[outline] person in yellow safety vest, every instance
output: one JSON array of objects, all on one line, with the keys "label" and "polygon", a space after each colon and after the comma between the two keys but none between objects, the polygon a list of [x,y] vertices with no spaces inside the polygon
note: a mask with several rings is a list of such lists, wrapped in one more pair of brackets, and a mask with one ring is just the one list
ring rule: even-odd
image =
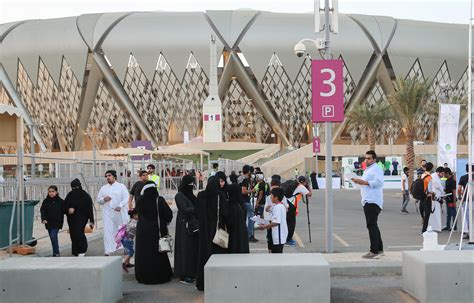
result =
[{"label": "person in yellow safety vest", "polygon": [[160,176],[155,174],[154,171],[155,171],[155,167],[153,164],[149,164],[147,167],[148,176],[148,180],[152,181],[156,184],[157,188],[157,191],[160,187]]}]

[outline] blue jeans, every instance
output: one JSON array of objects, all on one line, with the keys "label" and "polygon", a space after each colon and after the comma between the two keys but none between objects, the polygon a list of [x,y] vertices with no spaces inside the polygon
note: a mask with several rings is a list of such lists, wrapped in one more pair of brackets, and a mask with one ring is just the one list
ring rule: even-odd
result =
[{"label": "blue jeans", "polygon": [[134,254],[134,241],[129,239],[124,238],[121,242],[125,250],[125,252],[128,256],[132,257]]},{"label": "blue jeans", "polygon": [[406,208],[410,200],[410,195],[408,190],[404,190],[406,191],[403,191],[403,195],[402,210],[406,210]]},{"label": "blue jeans", "polygon": [[48,233],[51,241],[53,252],[54,255],[59,255],[59,250],[58,235],[59,229],[48,229]]},{"label": "blue jeans", "polygon": [[[451,226],[451,222],[452,220],[454,224],[454,222],[456,215],[456,207],[447,207],[447,216],[446,227],[449,229]],[[454,225],[453,228],[457,229],[457,223],[455,227]]]},{"label": "blue jeans", "polygon": [[254,233],[254,220],[253,222],[250,218],[254,216],[254,209],[251,203],[249,202],[245,202],[245,204],[247,212],[247,226],[248,236],[249,238],[253,237]]}]

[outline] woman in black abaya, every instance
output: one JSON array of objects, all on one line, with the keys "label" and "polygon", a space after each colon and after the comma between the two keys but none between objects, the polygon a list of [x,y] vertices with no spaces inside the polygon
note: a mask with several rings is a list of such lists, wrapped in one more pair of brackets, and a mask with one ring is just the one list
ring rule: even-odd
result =
[{"label": "woman in black abaya", "polygon": [[199,223],[199,242],[196,283],[197,289],[203,291],[204,289],[204,266],[212,254],[227,253],[228,250],[215,245],[212,241],[216,232],[217,218],[217,211],[218,195],[220,198],[219,209],[220,219],[219,221],[221,229],[225,227],[225,219],[227,215],[227,202],[225,190],[226,184],[226,178],[225,174],[221,172],[217,172],[215,176],[209,178],[206,189],[198,194],[197,212]]},{"label": "woman in black abaya", "polygon": [[182,182],[178,192],[175,197],[176,204],[178,209],[176,224],[175,244],[174,267],[175,275],[179,277],[182,283],[193,283],[196,275],[198,241],[198,232],[195,225],[196,221],[196,203],[197,199],[193,192],[194,184],[194,177],[187,175],[182,178]]},{"label": "woman in black abaya", "polygon": [[226,224],[227,230],[229,234],[229,242],[228,253],[249,253],[249,245],[247,228],[246,223],[246,215],[243,211],[241,205],[243,201],[241,186],[237,184],[232,184],[227,187],[228,205],[228,214],[226,218]]},{"label": "woman in black abaya", "polygon": [[68,223],[71,241],[71,248],[73,256],[84,256],[87,251],[88,247],[87,239],[84,233],[84,229],[88,221],[92,228],[94,224],[93,202],[89,194],[83,190],[80,182],[78,179],[74,179],[71,183],[72,190],[68,194],[65,199],[65,203],[67,208],[67,221]]},{"label": "woman in black abaya", "polygon": [[[139,216],[137,226],[135,256],[135,277],[138,282],[144,284],[161,284],[170,281],[173,274],[167,253],[159,253],[158,246],[160,235],[163,236],[168,234],[167,224],[172,221],[172,211],[164,199],[159,196],[154,182],[148,181],[142,189],[142,194],[136,202],[136,209]],[[160,224],[158,226],[157,200],[160,220]]]}]

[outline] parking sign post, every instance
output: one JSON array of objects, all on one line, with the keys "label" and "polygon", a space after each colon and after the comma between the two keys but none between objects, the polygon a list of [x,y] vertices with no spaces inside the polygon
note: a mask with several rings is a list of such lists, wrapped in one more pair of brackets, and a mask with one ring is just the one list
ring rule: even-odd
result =
[{"label": "parking sign post", "polygon": [[329,11],[329,1],[325,0],[325,45],[324,58],[327,60],[312,60],[312,123],[325,123],[325,171],[326,175],[325,182],[325,193],[326,207],[325,211],[326,223],[326,252],[333,253],[333,204],[332,181],[332,122],[342,122],[344,118],[344,114],[343,73],[343,64],[341,60],[331,60],[330,48]]}]

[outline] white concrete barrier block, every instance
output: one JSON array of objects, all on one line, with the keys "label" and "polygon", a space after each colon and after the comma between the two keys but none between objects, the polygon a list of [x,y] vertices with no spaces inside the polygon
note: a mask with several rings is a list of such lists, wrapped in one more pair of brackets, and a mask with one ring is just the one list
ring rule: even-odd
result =
[{"label": "white concrete barrier block", "polygon": [[403,279],[403,289],[422,302],[440,302],[474,303],[474,251],[410,251],[408,252],[403,252],[403,267],[402,271]]},{"label": "white concrete barrier block", "polygon": [[205,267],[205,303],[211,303],[224,302],[228,303],[235,302],[269,302],[273,303],[282,302],[330,302],[330,271],[329,264],[321,254],[306,253],[308,254],[236,254],[212,255]]},{"label": "white concrete barrier block", "polygon": [[122,298],[123,286],[122,278],[121,257],[63,257],[57,258],[26,257],[22,258],[10,258],[0,262],[0,302],[30,303],[35,302],[61,303],[65,302],[72,303],[94,302],[101,303],[116,302]]}]

